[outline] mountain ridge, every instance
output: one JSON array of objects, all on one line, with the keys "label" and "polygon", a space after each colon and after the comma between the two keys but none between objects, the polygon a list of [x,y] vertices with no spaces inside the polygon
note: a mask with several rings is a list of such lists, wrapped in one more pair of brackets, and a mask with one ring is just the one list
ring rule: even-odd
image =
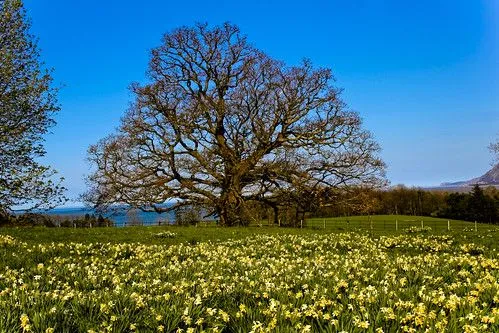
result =
[{"label": "mountain ridge", "polygon": [[451,187],[472,186],[476,184],[481,185],[499,185],[499,163],[494,166],[488,171],[486,173],[479,177],[464,181],[452,182],[446,182],[439,185],[442,187]]}]

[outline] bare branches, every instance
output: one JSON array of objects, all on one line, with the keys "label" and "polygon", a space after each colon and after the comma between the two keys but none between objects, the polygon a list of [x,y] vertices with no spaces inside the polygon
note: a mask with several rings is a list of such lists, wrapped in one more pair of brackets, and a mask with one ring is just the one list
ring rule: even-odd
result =
[{"label": "bare branches", "polygon": [[495,143],[491,143],[488,147],[491,152],[493,155],[496,162],[499,162],[499,138]]},{"label": "bare branches", "polygon": [[136,84],[131,86],[137,100],[124,117],[119,134],[105,139],[90,149],[90,159],[98,169],[90,178],[95,195],[91,198],[95,204],[127,203],[136,207],[155,207],[170,199],[213,208],[224,224],[246,224],[245,205],[250,199],[268,204],[303,193],[322,193],[326,188],[368,183],[373,185],[383,178],[384,165],[377,155],[379,148],[369,133],[362,129],[359,116],[348,109],[340,97],[340,90],[332,85],[334,79],[329,69],[316,69],[306,59],[301,66],[288,67],[250,46],[234,25],[226,24],[220,27],[210,28],[206,25],[180,28],[164,36],[162,45],[153,50],[149,69],[150,83],[143,86]]}]

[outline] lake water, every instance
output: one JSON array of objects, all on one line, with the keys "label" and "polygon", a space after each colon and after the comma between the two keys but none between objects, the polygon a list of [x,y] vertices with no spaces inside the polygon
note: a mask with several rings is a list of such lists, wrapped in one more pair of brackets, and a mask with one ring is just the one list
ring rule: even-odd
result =
[{"label": "lake water", "polygon": [[[135,210],[130,212],[125,209],[120,209],[115,212],[104,214],[101,215],[109,218],[114,222],[116,226],[124,226],[129,225],[132,223],[139,223],[145,225],[153,225],[173,223],[175,219],[175,214],[172,212],[159,214],[154,212],[144,212],[139,210]],[[64,217],[80,217],[86,214],[93,214],[97,216],[99,215],[93,209],[84,207],[77,207],[75,208],[57,208],[44,212],[45,214],[52,215],[56,215]]]}]

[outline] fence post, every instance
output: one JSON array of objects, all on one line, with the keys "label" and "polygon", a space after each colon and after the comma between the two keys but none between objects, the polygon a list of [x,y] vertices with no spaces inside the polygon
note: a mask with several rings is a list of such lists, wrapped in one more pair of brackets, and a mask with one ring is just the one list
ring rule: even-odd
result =
[{"label": "fence post", "polygon": [[421,220],[421,229],[425,228],[424,227],[423,220]]},{"label": "fence post", "polygon": [[281,219],[278,219],[278,224],[280,228],[281,225]]},{"label": "fence post", "polygon": [[475,232],[477,232],[477,221],[475,221]]},{"label": "fence post", "polygon": [[300,228],[303,228],[303,221],[301,218],[300,223]]},{"label": "fence post", "polygon": [[398,220],[396,220],[396,231],[398,231]]},{"label": "fence post", "polygon": [[447,230],[450,231],[450,220],[446,221],[448,222],[447,225]]},{"label": "fence post", "polygon": [[324,230],[326,227],[326,221],[325,217],[323,221],[324,225]]}]

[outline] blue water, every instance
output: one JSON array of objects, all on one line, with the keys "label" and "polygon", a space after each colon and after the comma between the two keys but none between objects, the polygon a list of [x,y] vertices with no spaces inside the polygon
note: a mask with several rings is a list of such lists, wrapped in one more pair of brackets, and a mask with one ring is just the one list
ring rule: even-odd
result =
[{"label": "blue water", "polygon": [[[116,226],[124,226],[133,224],[152,225],[163,225],[173,223],[175,219],[175,216],[173,212],[159,214],[154,212],[144,212],[139,210],[135,210],[130,212],[125,209],[120,209],[116,211],[103,214],[102,215],[112,220]],[[56,215],[70,218],[71,217],[81,217],[87,214],[99,216],[94,209],[82,207],[78,207],[76,208],[57,208],[44,212],[45,214],[52,215]]]}]

